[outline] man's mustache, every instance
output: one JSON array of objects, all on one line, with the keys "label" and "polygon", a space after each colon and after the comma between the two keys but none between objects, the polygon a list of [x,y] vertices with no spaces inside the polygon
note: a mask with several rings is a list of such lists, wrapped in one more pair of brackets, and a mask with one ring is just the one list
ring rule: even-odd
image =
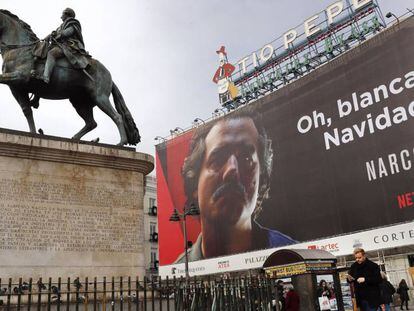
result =
[{"label": "man's mustache", "polygon": [[240,195],[244,197],[245,193],[245,187],[239,182],[226,182],[219,186],[213,194],[212,196],[213,202],[214,202],[227,192],[231,192],[233,193],[235,192]]}]

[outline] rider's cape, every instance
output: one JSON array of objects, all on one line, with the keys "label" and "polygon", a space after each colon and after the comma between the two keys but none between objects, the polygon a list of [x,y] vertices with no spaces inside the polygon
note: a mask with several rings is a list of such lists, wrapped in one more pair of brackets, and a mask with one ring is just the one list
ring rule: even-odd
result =
[{"label": "rider's cape", "polygon": [[73,18],[68,18],[56,31],[58,34],[71,26],[75,31],[73,35],[69,37],[63,38],[63,37],[54,45],[58,45],[62,50],[68,60],[75,68],[79,69],[83,69],[87,67],[88,63],[87,57],[90,55],[85,51],[81,27],[80,23],[77,19]]},{"label": "rider's cape", "polygon": [[34,47],[32,51],[33,55],[41,59],[46,58],[48,50],[56,46],[62,49],[65,56],[72,66],[77,69],[85,69],[88,65],[88,59],[90,56],[86,50],[85,52],[81,28],[79,21],[73,18],[68,18],[56,31],[58,34],[70,27],[71,27],[75,30],[74,34],[69,37],[61,37],[58,41],[54,40],[50,46],[49,46],[48,42],[43,41],[39,41]]}]

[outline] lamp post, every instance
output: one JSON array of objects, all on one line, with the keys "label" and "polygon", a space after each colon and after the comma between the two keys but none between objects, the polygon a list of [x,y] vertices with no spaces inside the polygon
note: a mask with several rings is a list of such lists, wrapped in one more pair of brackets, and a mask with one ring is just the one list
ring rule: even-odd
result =
[{"label": "lamp post", "polygon": [[195,126],[198,126],[202,124],[204,125],[205,123],[205,121],[200,118],[195,118],[193,122],[194,127]]},{"label": "lamp post", "polygon": [[394,13],[390,12],[389,11],[386,15],[386,18],[389,18],[394,17],[396,20],[398,25],[399,23],[399,19]]},{"label": "lamp post", "polygon": [[184,205],[184,208],[183,213],[179,213],[175,207],[174,210],[171,216],[170,217],[169,221],[177,222],[181,220],[183,220],[182,224],[183,226],[184,240],[185,262],[185,276],[187,283],[189,279],[188,257],[188,243],[187,238],[186,221],[186,217],[189,216],[196,216],[200,215],[200,211],[198,207],[198,206],[193,203],[189,204],[191,205]]},{"label": "lamp post", "polygon": [[164,142],[166,141],[166,139],[160,136],[156,136],[154,139],[155,141],[159,141]]},{"label": "lamp post", "polygon": [[170,130],[170,135],[172,136],[177,135],[181,133],[184,133],[185,131],[184,129],[180,127],[176,127],[175,129]]}]

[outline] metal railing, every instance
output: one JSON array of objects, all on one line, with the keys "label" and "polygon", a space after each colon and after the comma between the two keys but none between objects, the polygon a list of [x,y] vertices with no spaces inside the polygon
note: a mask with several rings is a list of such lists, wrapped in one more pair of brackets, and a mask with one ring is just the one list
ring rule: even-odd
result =
[{"label": "metal railing", "polygon": [[273,310],[272,305],[274,284],[272,280],[264,277],[216,278],[199,279],[193,277],[187,281],[182,278],[175,278],[162,280],[158,277],[153,279],[124,277],[95,279],[86,278],[66,279],[59,278],[55,280],[51,278],[34,280],[31,278],[27,280],[0,279],[0,310],[38,310],[74,311],[121,310],[134,311],[173,310],[177,311],[186,310],[214,310],[218,311],[227,310]]}]

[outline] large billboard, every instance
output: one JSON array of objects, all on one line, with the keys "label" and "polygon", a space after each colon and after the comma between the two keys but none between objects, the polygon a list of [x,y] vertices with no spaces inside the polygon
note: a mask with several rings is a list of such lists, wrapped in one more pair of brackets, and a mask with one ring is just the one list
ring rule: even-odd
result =
[{"label": "large billboard", "polygon": [[201,212],[200,217],[187,216],[188,238],[193,244],[189,252],[190,261],[213,258],[333,237],[411,221],[414,215],[414,18],[410,18],[384,31],[326,64],[304,77],[248,105],[196,128],[157,146],[157,185],[159,212],[159,243],[160,265],[182,263],[184,243],[181,223],[168,221],[175,207],[182,214],[184,206],[197,205]]}]

